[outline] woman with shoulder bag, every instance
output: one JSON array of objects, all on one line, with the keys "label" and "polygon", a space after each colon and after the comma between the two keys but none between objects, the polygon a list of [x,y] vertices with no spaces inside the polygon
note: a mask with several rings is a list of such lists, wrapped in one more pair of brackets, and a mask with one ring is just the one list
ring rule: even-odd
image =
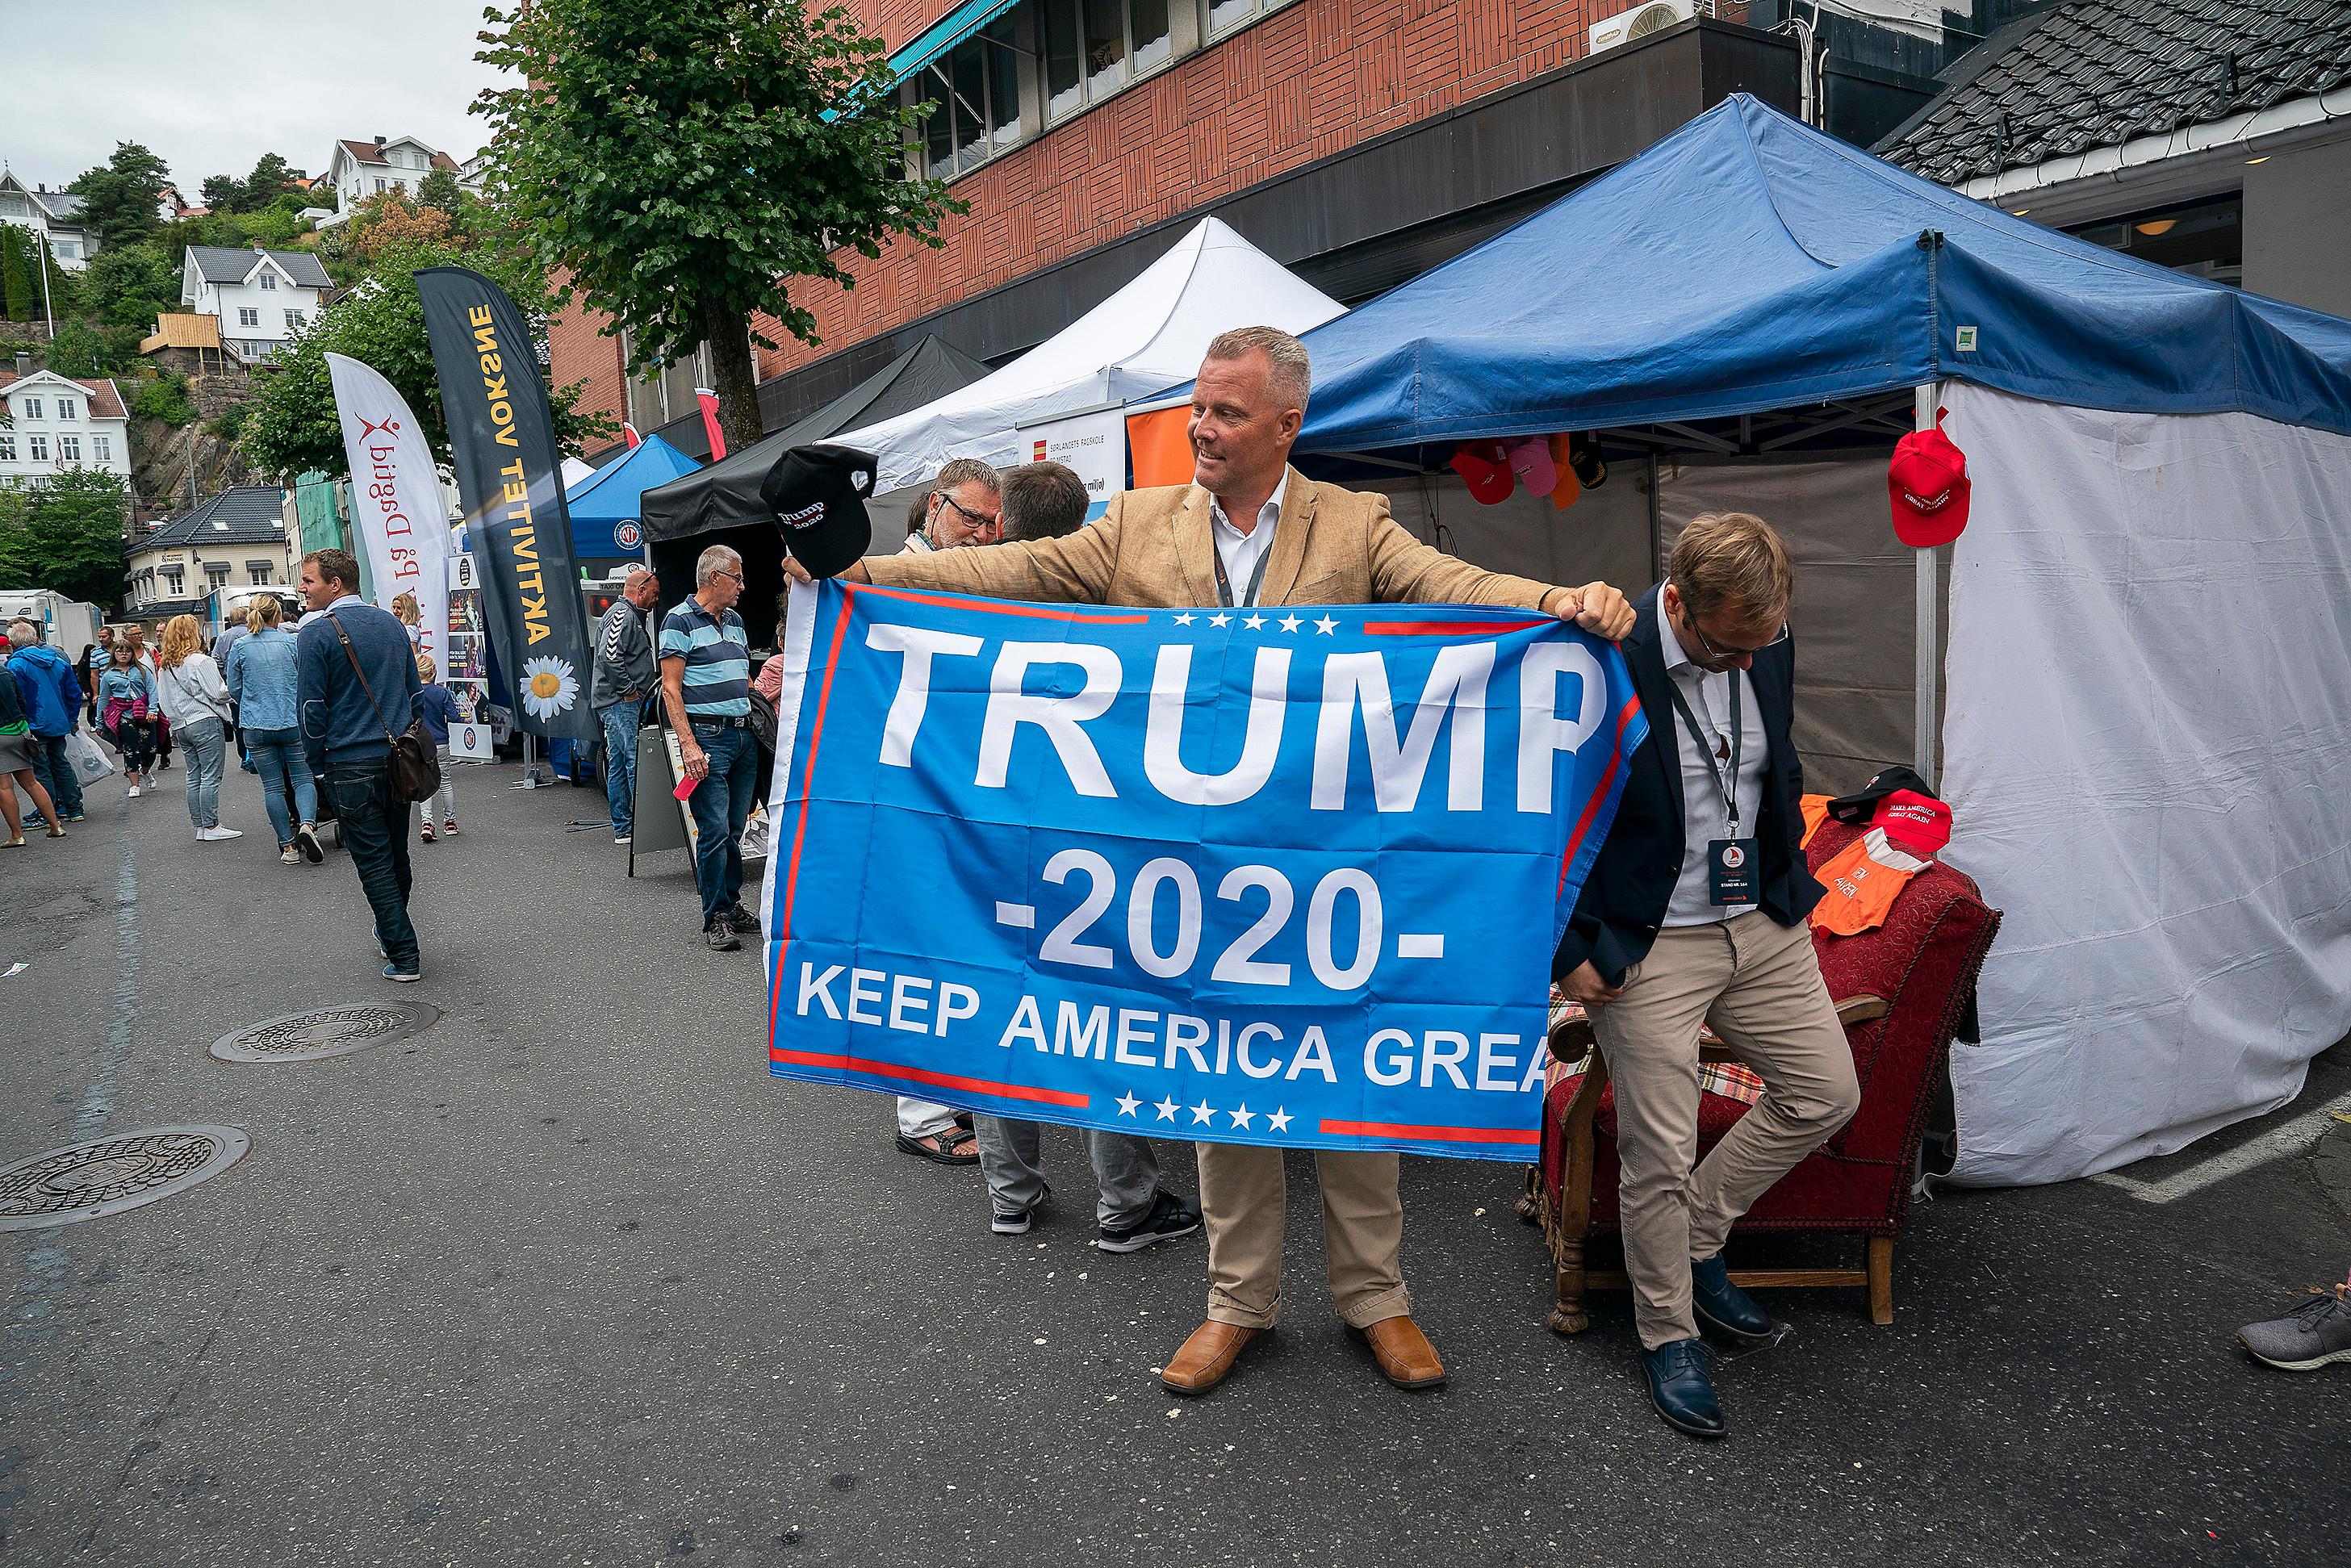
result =
[{"label": "woman with shoulder bag", "polygon": [[241,831],[219,825],[218,791],[224,772],[230,698],[224,679],[210,655],[202,651],[200,628],[193,614],[183,614],[166,623],[158,657],[157,689],[164,716],[187,755],[187,803],[199,841],[218,841],[241,837]]}]

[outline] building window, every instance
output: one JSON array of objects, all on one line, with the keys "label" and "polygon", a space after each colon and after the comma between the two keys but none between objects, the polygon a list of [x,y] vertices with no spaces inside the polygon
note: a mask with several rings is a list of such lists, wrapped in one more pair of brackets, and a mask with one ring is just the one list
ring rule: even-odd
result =
[{"label": "building window", "polygon": [[227,586],[231,570],[226,564],[206,563],[205,570],[208,591],[217,591]]},{"label": "building window", "polygon": [[2084,239],[2155,264],[2227,285],[2241,286],[2243,237],[2241,194],[2231,193],[2222,197],[2159,208],[2072,231]]},{"label": "building window", "polygon": [[926,164],[931,175],[944,177],[966,172],[1020,141],[1022,120],[1019,76],[1019,53],[1013,43],[1012,21],[1008,17],[993,24],[980,37],[960,46],[925,68],[913,85],[914,92],[935,105],[924,131]]},{"label": "building window", "polygon": [[77,402],[70,398],[59,398],[57,402],[57,418],[62,422],[75,421],[78,416]]},{"label": "building window", "polygon": [[16,461],[16,441],[13,435],[0,433],[0,463],[12,463]]},{"label": "building window", "polygon": [[48,441],[45,434],[32,434],[27,436],[29,460],[37,463],[45,463],[49,460]]},{"label": "building window", "polygon": [[277,291],[277,280],[275,274],[265,270],[260,274],[257,281],[260,288],[266,291]]},{"label": "building window", "polygon": [[1217,33],[1278,8],[1288,0],[1208,0],[1208,23],[1211,33]]},{"label": "building window", "polygon": [[162,569],[162,580],[167,596],[173,598],[179,598],[183,592],[183,571],[181,568],[172,567]]},{"label": "building window", "polygon": [[283,311],[284,324],[289,329],[298,329],[304,323],[304,312],[297,308],[287,308]]},{"label": "building window", "polygon": [[257,308],[238,308],[238,323],[241,328],[255,329],[259,326],[259,311]]},{"label": "building window", "polygon": [[19,416],[29,420],[41,420],[44,416],[44,401],[37,397],[18,398],[16,405]]},{"label": "building window", "polygon": [[95,460],[101,463],[111,463],[110,439],[108,435],[100,434],[91,436],[92,454]]},{"label": "building window", "polygon": [[250,586],[268,586],[272,584],[273,569],[272,564],[265,561],[248,562]]},{"label": "building window", "polygon": [[80,244],[77,240],[53,238],[52,246],[56,258],[61,261],[80,259],[82,253]]},{"label": "building window", "polygon": [[379,177],[374,179],[374,189],[377,193],[384,193],[388,187],[386,179]]},{"label": "building window", "polygon": [[81,458],[80,439],[78,434],[60,434],[58,440],[60,463],[78,465]]},{"label": "building window", "polygon": [[1057,119],[1103,100],[1137,76],[1170,60],[1173,51],[1167,0],[1042,0],[1047,120]]}]

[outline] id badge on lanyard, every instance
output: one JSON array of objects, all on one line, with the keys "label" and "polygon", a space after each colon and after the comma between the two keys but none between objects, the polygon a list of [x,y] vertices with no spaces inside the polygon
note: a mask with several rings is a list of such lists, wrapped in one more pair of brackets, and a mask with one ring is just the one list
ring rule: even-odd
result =
[{"label": "id badge on lanyard", "polygon": [[1757,839],[1740,835],[1740,814],[1736,795],[1743,743],[1740,685],[1735,671],[1730,674],[1730,734],[1727,774],[1708,742],[1707,728],[1699,724],[1678,687],[1669,680],[1668,686],[1675,706],[1707,761],[1724,804],[1729,837],[1709,840],[1708,857],[1708,902],[1719,907],[1750,907],[1758,902],[1759,853]]}]

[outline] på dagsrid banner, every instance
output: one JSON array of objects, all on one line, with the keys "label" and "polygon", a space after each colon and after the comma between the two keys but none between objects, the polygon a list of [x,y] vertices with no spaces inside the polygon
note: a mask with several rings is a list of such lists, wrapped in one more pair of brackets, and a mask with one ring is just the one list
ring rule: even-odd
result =
[{"label": "p\u00e5 dagsrid banner", "polygon": [[414,594],[420,610],[418,652],[432,657],[444,674],[448,674],[449,528],[442,483],[428,444],[405,399],[388,381],[363,361],[329,351],[326,357],[350,468],[353,524],[369,561],[378,607],[389,610],[402,592]]},{"label": "p\u00e5 dagsrid banner", "polygon": [[559,473],[560,460],[530,329],[519,310],[496,283],[469,269],[439,266],[415,273],[440,388],[470,548],[482,560],[487,619],[520,728],[546,737],[592,738],[599,727],[587,705],[590,643]]},{"label": "p\u00e5 dagsrid banner", "polygon": [[1394,605],[1190,612],[1047,606],[831,582],[795,589],[788,620],[766,907],[773,1074],[929,1097],[979,1112],[1175,1138],[1526,1160],[1538,1141],[1549,973],[1556,941],[1615,811],[1629,757],[1648,728],[1614,646],[1526,611]]}]

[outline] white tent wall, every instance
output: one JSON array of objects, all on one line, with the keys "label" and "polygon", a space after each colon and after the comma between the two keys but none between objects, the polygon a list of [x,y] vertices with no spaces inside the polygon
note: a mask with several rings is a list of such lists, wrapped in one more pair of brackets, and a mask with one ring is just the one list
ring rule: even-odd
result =
[{"label": "white tent wall", "polygon": [[1857,789],[1880,768],[1913,756],[1914,560],[1891,530],[1883,457],[1829,462],[1659,459],[1654,542],[1646,463],[1616,461],[1606,484],[1562,512],[1520,490],[1493,507],[1476,503],[1458,476],[1358,480],[1357,487],[1384,492],[1398,520],[1420,538],[1480,566],[1571,585],[1600,579],[1636,596],[1656,579],[1656,566],[1689,519],[1708,510],[1748,510],[1771,520],[1789,540],[1800,578],[1793,628],[1799,640],[1797,738],[1810,789],[1837,794]]},{"label": "white tent wall", "polygon": [[1947,430],[1970,456],[1973,509],[1953,564],[1945,733],[1956,831],[1946,858],[1976,877],[2007,921],[1980,985],[1985,1042],[1954,1047],[1960,1182],[1996,1186],[2066,1179],[2177,1149],[2206,1133],[2283,1104],[2301,1088],[2308,1059],[2351,1031],[2351,439],[2241,414],[2165,416],[2060,408],[1958,383],[1949,390]]}]

